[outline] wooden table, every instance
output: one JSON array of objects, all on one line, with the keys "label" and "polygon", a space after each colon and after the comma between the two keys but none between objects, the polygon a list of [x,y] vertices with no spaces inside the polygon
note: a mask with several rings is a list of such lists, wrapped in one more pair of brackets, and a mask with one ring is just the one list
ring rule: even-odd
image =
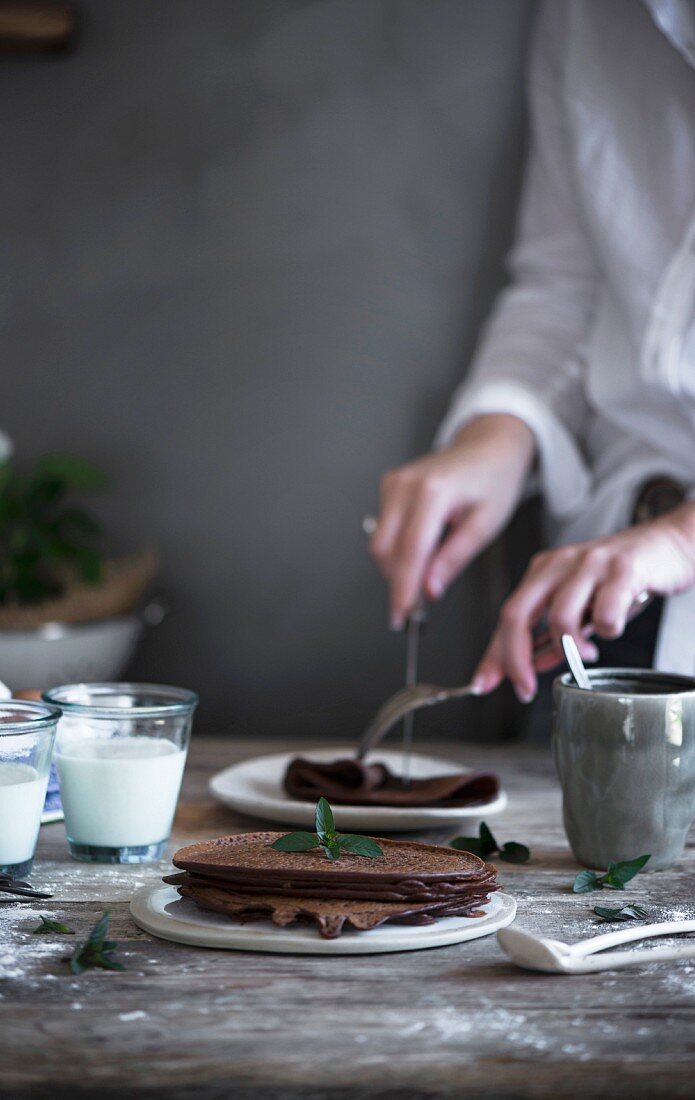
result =
[{"label": "wooden table", "polygon": [[[555,977],[522,972],[506,962],[493,937],[437,950],[379,956],[321,957],[250,954],[190,948],[150,938],[129,918],[128,901],[137,887],[159,878],[167,864],[118,868],[76,863],[68,858],[62,824],[43,827],[33,881],[48,883],[55,892],[51,902],[0,903],[2,953],[0,991],[0,1094],[13,1097],[135,1096],[298,1100],[439,1097],[692,1097],[694,1093],[695,964],[664,964],[585,977]],[[495,827],[501,839],[518,839],[533,847],[533,862],[521,868],[502,864],[503,885],[518,898],[518,924],[568,941],[599,929],[590,911],[598,895],[574,895],[569,888],[577,871],[561,830],[559,796],[548,753],[516,747],[457,747],[448,742],[431,750],[500,771],[511,801]],[[193,742],[171,850],[192,840],[256,827],[207,798],[206,780],[221,765],[280,746],[200,737]],[[67,938],[31,935],[41,912],[67,922],[84,935],[108,905],[125,973],[93,970],[74,978],[65,962]],[[693,904],[693,848],[677,870],[641,876],[623,898],[679,908]],[[445,841],[452,833],[427,837]]]}]

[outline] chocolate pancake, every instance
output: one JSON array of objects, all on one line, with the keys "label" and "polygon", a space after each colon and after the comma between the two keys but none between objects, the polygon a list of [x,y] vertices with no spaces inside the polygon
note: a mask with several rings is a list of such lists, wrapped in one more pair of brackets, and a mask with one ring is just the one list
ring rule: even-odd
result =
[{"label": "chocolate pancake", "polygon": [[324,882],[320,884],[287,879],[283,881],[244,880],[241,876],[232,882],[223,879],[184,872],[165,876],[163,881],[175,886],[185,885],[224,889],[234,889],[250,895],[272,893],[295,898],[315,898],[319,889],[323,899],[387,902],[415,902],[419,904],[476,899],[486,899],[490,892],[497,890],[494,867],[487,865],[491,869],[482,879],[464,884],[436,883],[430,885],[416,881],[406,884],[369,884]]},{"label": "chocolate pancake", "polygon": [[479,902],[469,901],[417,905],[417,904],[333,901],[317,898],[292,901],[282,896],[270,894],[250,896],[227,888],[221,889],[209,886],[180,885],[178,890],[181,896],[191,899],[201,908],[221,913],[241,922],[270,919],[274,924],[283,927],[293,923],[314,922],[323,938],[329,939],[338,938],[346,926],[358,931],[366,931],[385,923],[430,924],[439,918],[461,915],[472,917],[482,915]]},{"label": "chocolate pancake", "polygon": [[281,926],[300,921],[316,923],[321,935],[329,939],[340,935],[346,925],[360,932],[387,922],[428,923],[448,915],[479,915],[490,893],[498,889],[495,868],[471,853],[433,845],[377,838],[384,855],[374,859],[345,852],[338,861],[328,861],[320,848],[306,852],[282,852],[270,846],[284,833],[262,832],[231,836],[189,845],[175,853],[173,864],[184,871],[164,877],[165,881],[177,887],[179,894],[200,906],[242,921],[268,919]]},{"label": "chocolate pancake", "polygon": [[194,874],[223,880],[231,885],[236,883],[280,886],[287,881],[303,884],[316,884],[318,896],[323,896],[324,886],[397,886],[401,892],[441,883],[462,886],[490,879],[495,869],[472,853],[422,843],[377,838],[384,855],[375,859],[346,853],[337,861],[329,861],[319,848],[304,852],[282,852],[271,847],[272,842],[286,834],[278,832],[259,832],[230,836],[196,843],[178,850],[173,857],[174,866]]},{"label": "chocolate pancake", "polygon": [[492,773],[468,772],[412,780],[407,788],[403,786],[402,780],[382,764],[367,764],[354,758],[341,759],[331,762],[314,761],[297,756],[290,762],[284,777],[284,789],[291,797],[302,801],[315,802],[323,795],[331,804],[415,807],[454,807],[471,806],[486,803],[499,794],[499,778]]}]

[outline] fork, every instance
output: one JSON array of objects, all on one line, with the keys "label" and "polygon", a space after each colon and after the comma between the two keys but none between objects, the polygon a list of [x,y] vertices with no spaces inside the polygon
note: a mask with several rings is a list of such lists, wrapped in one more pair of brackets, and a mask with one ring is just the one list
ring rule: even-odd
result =
[{"label": "fork", "polygon": [[411,686],[403,688],[388,699],[365,730],[356,753],[357,759],[363,759],[371,749],[377,745],[391,728],[407,715],[419,709],[441,703],[452,699],[465,697],[473,692],[472,684],[449,688],[434,684],[418,683]]}]

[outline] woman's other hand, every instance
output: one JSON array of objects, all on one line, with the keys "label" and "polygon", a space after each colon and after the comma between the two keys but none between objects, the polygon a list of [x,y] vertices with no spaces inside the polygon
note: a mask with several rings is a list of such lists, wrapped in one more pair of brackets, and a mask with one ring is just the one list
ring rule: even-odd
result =
[{"label": "woman's other hand", "polygon": [[[584,659],[596,659],[598,654],[588,635],[592,633],[609,640],[621,636],[636,598],[644,592],[656,595],[671,595],[695,585],[695,504],[688,503],[657,519],[608,536],[538,554],[532,560],[519,586],[504,603],[496,630],[473,679],[480,693],[491,691],[507,676],[524,703],[534,698],[537,686],[536,672],[552,668],[561,661],[561,634],[572,634]],[[552,653],[534,661],[532,630],[543,619],[547,620],[552,642]]]},{"label": "woman's other hand", "polygon": [[476,418],[459,431],[451,445],[386,474],[381,484],[381,508],[377,526],[370,543],[370,550],[390,585],[391,625],[398,630],[422,593],[433,599],[440,598],[454,578],[502,529],[518,502],[535,451],[534,436],[524,422],[509,414],[491,414]]}]

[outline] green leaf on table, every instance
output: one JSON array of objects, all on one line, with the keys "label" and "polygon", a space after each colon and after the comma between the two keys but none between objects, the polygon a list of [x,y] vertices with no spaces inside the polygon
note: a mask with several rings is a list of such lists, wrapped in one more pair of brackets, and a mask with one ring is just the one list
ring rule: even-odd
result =
[{"label": "green leaf on table", "polygon": [[298,852],[311,850],[319,846],[319,840],[318,835],[304,831],[298,831],[283,836],[274,841],[270,846],[277,850],[287,852]]},{"label": "green leaf on table", "polygon": [[472,837],[458,837],[451,840],[449,846],[457,850],[466,851],[485,860],[492,851],[484,845],[480,838]]},{"label": "green leaf on table", "polygon": [[573,886],[573,892],[578,893],[583,893],[590,892],[601,889],[602,884],[599,880],[598,876],[595,871],[585,870],[577,874]]},{"label": "green leaf on table", "polygon": [[336,834],[334,816],[331,808],[327,800],[322,796],[317,803],[315,817],[315,827],[319,838],[332,839]]},{"label": "green leaf on table", "polygon": [[630,904],[617,908],[610,908],[599,906],[594,906],[593,911],[598,917],[607,922],[637,920],[643,920],[648,918],[648,913],[642,906],[635,904]]},{"label": "green leaf on table", "polygon": [[489,853],[499,850],[498,844],[490,829],[484,821],[482,821],[479,828],[479,834],[481,842],[487,849]]},{"label": "green leaf on table", "polygon": [[627,882],[640,872],[651,857],[648,853],[632,860],[614,863],[610,862],[607,871],[603,879],[603,886],[615,889],[624,889]]},{"label": "green leaf on table", "polygon": [[33,930],[33,934],[41,934],[52,933],[68,935],[75,935],[74,930],[68,926],[40,915],[41,924]]},{"label": "green leaf on table", "polygon": [[651,857],[648,853],[631,860],[615,862],[610,862],[606,873],[602,875],[588,869],[578,873],[573,884],[573,892],[580,893],[590,892],[604,888],[620,890],[624,890],[625,884],[641,871]]},{"label": "green leaf on table", "polygon": [[123,971],[125,967],[119,962],[110,957],[118,945],[115,941],[106,940],[110,914],[107,909],[91,931],[85,943],[78,945],[69,961],[72,973],[78,975],[90,968],[96,967],[109,970]]},{"label": "green leaf on table", "polygon": [[365,856],[369,858],[375,858],[383,855],[383,851],[379,845],[371,838],[354,834],[338,834],[338,842],[341,848],[353,854]]},{"label": "green leaf on table", "polygon": [[497,843],[491,831],[485,822],[481,822],[478,837],[459,837],[455,838],[450,842],[450,846],[458,850],[467,851],[483,859],[497,850]]},{"label": "green leaf on table", "polygon": [[456,837],[450,843],[450,847],[458,850],[467,851],[485,860],[497,851],[501,859],[510,863],[523,863],[530,859],[531,853],[528,847],[522,844],[511,841],[505,843],[500,847],[496,839],[485,822],[481,822],[478,837]]},{"label": "green leaf on table", "polygon": [[499,851],[499,856],[501,860],[511,863],[519,864],[526,862],[530,859],[530,851],[528,847],[522,844],[514,842],[506,842]]}]

